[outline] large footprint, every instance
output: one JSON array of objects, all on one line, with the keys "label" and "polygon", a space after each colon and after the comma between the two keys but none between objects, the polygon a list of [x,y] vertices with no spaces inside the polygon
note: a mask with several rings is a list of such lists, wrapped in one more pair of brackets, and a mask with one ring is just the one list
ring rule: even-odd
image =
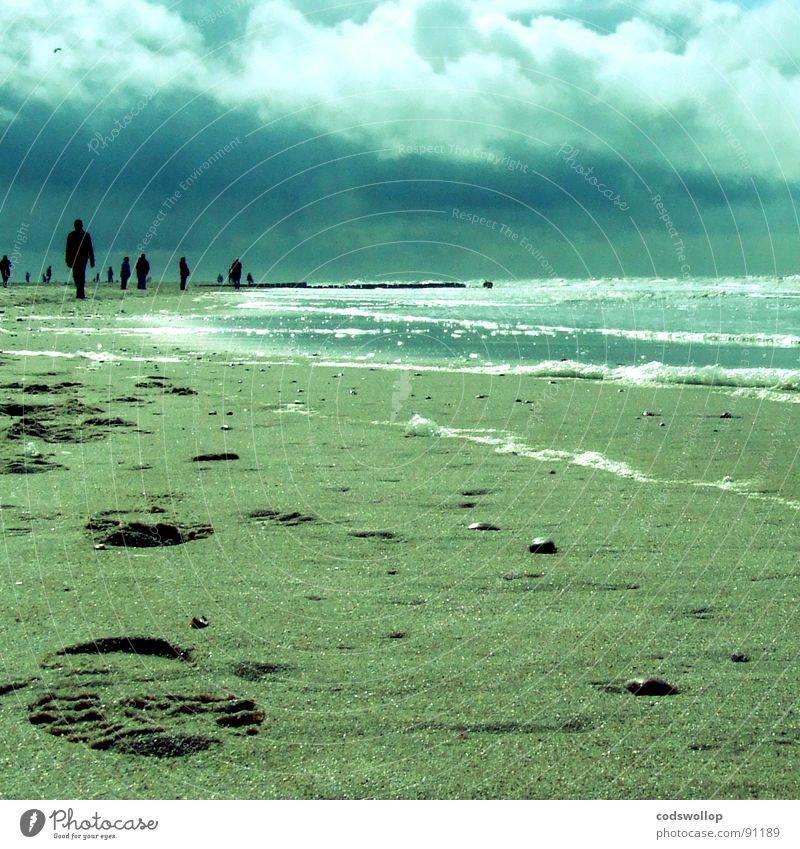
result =
[{"label": "large footprint", "polygon": [[[160,638],[126,636],[106,638],[65,648],[45,661],[43,667],[56,676],[54,685],[28,705],[28,720],[34,725],[69,742],[85,744],[93,749],[132,755],[163,757],[180,757],[221,745],[229,733],[256,734],[266,715],[254,700],[229,694],[187,693],[170,686],[185,677],[185,665],[191,664],[191,652]],[[73,667],[67,657],[77,655],[121,655],[135,655],[126,662],[118,657],[110,661],[111,665],[97,668]],[[146,692],[136,692],[138,684],[147,684]]]}]

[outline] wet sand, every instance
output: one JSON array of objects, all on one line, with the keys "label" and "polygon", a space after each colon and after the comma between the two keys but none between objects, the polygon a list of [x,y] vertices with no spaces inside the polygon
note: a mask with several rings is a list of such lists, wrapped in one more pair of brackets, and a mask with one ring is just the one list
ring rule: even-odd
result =
[{"label": "wet sand", "polygon": [[[800,485],[796,404],[737,395],[730,389],[687,386],[645,387],[595,381],[359,368],[166,346],[116,332],[132,314],[182,310],[195,294],[170,291],[110,291],[79,305],[68,287],[18,287],[3,292],[0,332],[0,528],[2,539],[0,718],[3,797],[176,798],[790,798],[798,785],[797,616]],[[631,696],[626,680],[664,678],[679,691],[667,697]],[[552,538],[556,554],[531,554],[533,538]],[[497,531],[470,530],[471,523],[491,523]]]}]

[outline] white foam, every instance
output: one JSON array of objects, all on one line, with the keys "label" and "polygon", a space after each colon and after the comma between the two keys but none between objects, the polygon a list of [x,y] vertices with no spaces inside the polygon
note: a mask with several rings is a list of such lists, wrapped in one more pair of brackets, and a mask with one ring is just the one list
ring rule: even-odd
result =
[{"label": "white foam", "polygon": [[[750,499],[766,502],[799,511],[800,502],[767,493],[754,491],[752,482],[736,481],[728,476],[717,482],[658,479],[648,475],[624,462],[611,459],[598,452],[575,452],[551,449],[536,449],[527,445],[513,434],[492,429],[474,430],[439,426],[431,420],[415,414],[406,427],[406,435],[455,438],[492,447],[496,453],[520,456],[544,462],[564,462],[645,484],[654,484],[676,486],[686,486],[699,489],[713,489]],[[394,424],[385,422],[374,422],[374,424]]]},{"label": "white foam", "polygon": [[617,476],[625,478],[629,478],[643,482],[648,482],[652,479],[634,469],[625,463],[611,460],[596,452],[583,452],[572,457],[571,462],[577,465],[608,472]]},{"label": "white foam", "polygon": [[719,387],[744,387],[761,388],[778,392],[800,392],[800,370],[769,368],[725,368],[717,366],[695,367],[671,366],[655,361],[636,366],[623,366],[613,367],[567,360],[551,360],[529,365],[513,365],[509,364],[444,366],[423,364],[415,362],[393,363],[363,363],[355,360],[326,360],[317,364],[330,367],[368,367],[373,369],[430,371],[434,372],[497,375],[526,375],[535,377],[570,378],[616,382],[637,385],[697,385]]},{"label": "white foam", "polygon": [[443,435],[450,435],[443,433],[441,428],[433,421],[417,414],[414,414],[406,426],[405,435],[411,437],[431,437]]},{"label": "white foam", "polygon": [[104,352],[84,352],[70,353],[55,351],[6,350],[1,350],[1,354],[25,357],[34,357],[38,356],[71,359],[80,358],[98,362],[112,362],[116,361],[135,362],[182,362],[179,357],[160,357],[156,356],[148,357],[122,356]]}]

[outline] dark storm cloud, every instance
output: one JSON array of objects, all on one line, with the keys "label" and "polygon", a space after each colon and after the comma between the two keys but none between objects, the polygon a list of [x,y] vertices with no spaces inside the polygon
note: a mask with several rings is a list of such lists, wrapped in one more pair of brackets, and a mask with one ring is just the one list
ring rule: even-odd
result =
[{"label": "dark storm cloud", "polygon": [[771,0],[751,10],[711,0],[657,3],[412,0],[343,4],[245,0],[181,3],[105,0],[92,9],[40,0],[22,9],[0,0],[18,49],[0,59],[6,80],[0,110],[4,124],[0,170],[7,192],[0,215],[6,245],[23,222],[27,226],[26,261],[43,266],[61,259],[63,235],[78,214],[90,223],[105,264],[146,247],[156,274],[173,277],[178,256],[189,254],[199,275],[211,279],[240,253],[258,277],[449,276],[665,274],[791,270],[797,226],[792,203],[800,173],[793,116],[800,107],[800,16],[789,0]]}]

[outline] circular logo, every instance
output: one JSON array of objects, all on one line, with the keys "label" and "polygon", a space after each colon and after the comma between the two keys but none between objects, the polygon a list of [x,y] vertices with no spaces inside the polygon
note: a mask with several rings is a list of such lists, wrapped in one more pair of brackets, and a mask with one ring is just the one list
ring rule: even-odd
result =
[{"label": "circular logo", "polygon": [[29,837],[33,837],[39,834],[45,825],[45,815],[41,810],[35,809],[31,809],[22,814],[20,821],[20,829],[23,835]]}]

